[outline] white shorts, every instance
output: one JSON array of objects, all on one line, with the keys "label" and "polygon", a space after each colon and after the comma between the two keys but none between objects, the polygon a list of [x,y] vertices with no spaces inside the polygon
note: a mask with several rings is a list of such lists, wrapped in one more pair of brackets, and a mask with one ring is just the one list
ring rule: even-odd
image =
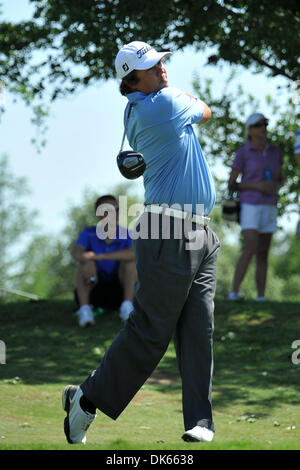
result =
[{"label": "white shorts", "polygon": [[277,217],[278,211],[276,206],[272,205],[257,205],[245,203],[241,203],[241,207],[240,220],[241,230],[254,229],[261,233],[275,233],[277,226]]}]

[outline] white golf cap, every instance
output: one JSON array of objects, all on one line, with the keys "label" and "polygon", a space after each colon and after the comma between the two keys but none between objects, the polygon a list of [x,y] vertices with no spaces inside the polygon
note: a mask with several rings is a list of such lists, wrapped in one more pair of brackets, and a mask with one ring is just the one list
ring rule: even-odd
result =
[{"label": "white golf cap", "polygon": [[169,52],[157,52],[153,47],[148,44],[144,42],[138,41],[135,41],[123,46],[118,53],[115,60],[115,68],[117,73],[117,77],[122,79],[124,77],[134,70],[145,70],[150,68],[160,61],[164,56],[169,56],[173,53]]},{"label": "white golf cap", "polygon": [[261,120],[264,119],[267,121],[269,120],[261,113],[252,113],[248,118],[246,122],[246,128],[247,128],[255,124]]}]

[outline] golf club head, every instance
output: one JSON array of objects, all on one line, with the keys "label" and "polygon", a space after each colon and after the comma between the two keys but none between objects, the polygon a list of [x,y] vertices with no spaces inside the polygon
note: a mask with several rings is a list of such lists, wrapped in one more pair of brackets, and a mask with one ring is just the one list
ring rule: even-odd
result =
[{"label": "golf club head", "polygon": [[117,159],[117,163],[119,170],[124,177],[128,179],[135,179],[139,177],[144,173],[146,166],[144,158],[142,154],[132,151],[123,151],[118,154]]}]

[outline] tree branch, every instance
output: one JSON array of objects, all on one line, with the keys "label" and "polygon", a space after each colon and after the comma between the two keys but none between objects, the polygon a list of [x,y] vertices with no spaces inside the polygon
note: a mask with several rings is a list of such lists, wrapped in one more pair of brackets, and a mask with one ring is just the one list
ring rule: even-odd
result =
[{"label": "tree branch", "polygon": [[256,62],[260,63],[259,64],[272,70],[274,75],[281,75],[293,81],[297,79],[297,77],[292,76],[287,73],[282,69],[281,69],[274,65],[272,65],[267,62],[258,56],[254,54],[250,51],[244,48],[244,53]]}]

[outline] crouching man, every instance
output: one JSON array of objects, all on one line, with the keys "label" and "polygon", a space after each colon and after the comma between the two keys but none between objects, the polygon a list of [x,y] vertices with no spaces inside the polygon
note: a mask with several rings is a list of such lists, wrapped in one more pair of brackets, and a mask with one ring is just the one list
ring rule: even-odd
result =
[{"label": "crouching man", "polygon": [[94,324],[93,307],[101,307],[108,310],[120,309],[120,316],[123,321],[127,320],[133,308],[132,303],[134,292],[134,286],[137,278],[132,245],[132,240],[127,230],[126,237],[120,235],[120,228],[118,224],[118,204],[116,198],[110,194],[98,198],[95,204],[95,211],[100,222],[108,215],[104,208],[110,208],[116,220],[116,230],[112,237],[108,231],[103,237],[99,232],[99,227],[95,226],[86,227],[80,234],[71,251],[72,256],[78,263],[76,279],[75,299],[79,307],[77,313],[79,326],[83,327]]}]

